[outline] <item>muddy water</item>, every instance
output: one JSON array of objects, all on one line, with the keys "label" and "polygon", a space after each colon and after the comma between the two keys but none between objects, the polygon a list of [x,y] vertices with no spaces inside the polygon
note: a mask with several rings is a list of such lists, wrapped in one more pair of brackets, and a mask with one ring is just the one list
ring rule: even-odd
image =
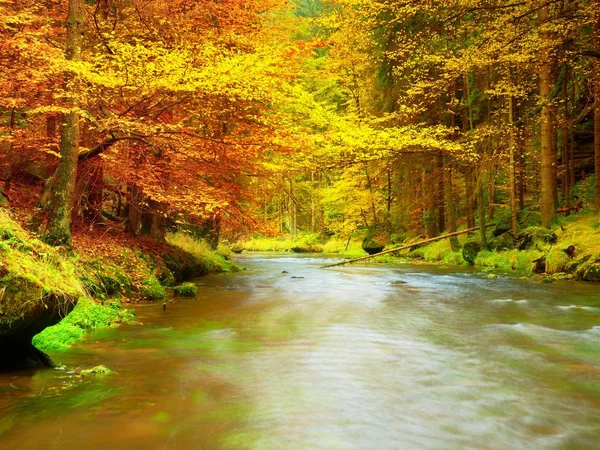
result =
[{"label": "muddy water", "polygon": [[[503,449],[573,449],[600,448],[600,286],[574,283],[539,284],[503,277],[491,279],[479,272],[408,266],[317,268],[325,259],[309,257],[252,255],[240,258],[247,271],[204,278],[196,300],[174,300],[164,312],[159,304],[137,307],[142,326],[128,326],[96,332],[67,352],[53,352],[52,357],[65,365],[66,369],[0,375],[0,449]],[[109,377],[81,378],[70,371],[103,363],[118,373]]]}]

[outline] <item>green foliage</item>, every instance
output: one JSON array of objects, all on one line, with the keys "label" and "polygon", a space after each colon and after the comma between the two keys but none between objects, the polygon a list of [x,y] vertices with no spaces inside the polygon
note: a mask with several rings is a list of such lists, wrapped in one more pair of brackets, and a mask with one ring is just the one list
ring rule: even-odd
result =
[{"label": "green foliage", "polygon": [[177,286],[174,287],[174,293],[179,296],[188,297],[193,297],[197,294],[198,288],[195,284],[190,282],[186,282],[181,285]]},{"label": "green foliage", "polygon": [[569,258],[566,253],[562,250],[554,250],[549,252],[546,256],[546,273],[550,275],[553,274],[564,272],[566,267],[569,262]]},{"label": "green foliage", "polygon": [[301,253],[319,253],[323,252],[323,247],[320,236],[316,234],[303,234],[294,239],[290,248],[292,252]]},{"label": "green foliage", "polygon": [[196,239],[186,233],[180,232],[167,234],[167,242],[172,245],[188,253],[194,257],[197,263],[203,267],[206,273],[225,272],[238,271],[239,267],[233,262],[228,260],[230,253],[223,247],[215,252],[211,248],[205,241]]},{"label": "green foliage", "polygon": [[571,190],[571,196],[573,200],[573,203],[581,202],[583,207],[594,206],[594,197],[595,175],[591,174],[579,182],[574,185]]},{"label": "green foliage", "polygon": [[140,293],[143,298],[147,300],[160,300],[165,299],[167,295],[165,287],[161,285],[160,281],[157,279],[155,275],[151,275],[149,278],[142,283],[141,291]]},{"label": "green foliage", "polygon": [[290,251],[292,245],[291,241],[283,238],[261,237],[255,237],[243,243],[243,247],[245,251],[268,252],[283,252]]},{"label": "green foliage", "polygon": [[119,301],[114,301],[99,303],[88,298],[80,298],[76,307],[58,324],[47,328],[33,338],[33,344],[39,349],[44,351],[51,350],[61,350],[67,348],[73,343],[82,338],[86,333],[95,329],[109,326],[113,326],[134,320],[135,314],[134,310],[123,309]]}]

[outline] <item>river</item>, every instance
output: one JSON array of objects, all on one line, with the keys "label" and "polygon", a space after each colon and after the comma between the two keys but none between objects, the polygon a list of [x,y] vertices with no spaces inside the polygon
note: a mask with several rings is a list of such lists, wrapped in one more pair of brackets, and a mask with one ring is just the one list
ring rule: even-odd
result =
[{"label": "river", "polygon": [[[159,303],[135,307],[141,324],[97,331],[67,351],[50,354],[65,368],[0,374],[0,449],[233,449],[575,449],[600,448],[600,285],[569,282],[542,284],[507,276],[492,278],[477,270],[404,265],[358,266],[319,269],[327,260],[322,257],[290,255],[242,255],[238,262],[248,269],[239,273],[215,275],[198,280],[200,289],[196,299],[173,299],[164,312]],[[72,371],[102,363],[117,372],[111,376],[82,378]]]}]

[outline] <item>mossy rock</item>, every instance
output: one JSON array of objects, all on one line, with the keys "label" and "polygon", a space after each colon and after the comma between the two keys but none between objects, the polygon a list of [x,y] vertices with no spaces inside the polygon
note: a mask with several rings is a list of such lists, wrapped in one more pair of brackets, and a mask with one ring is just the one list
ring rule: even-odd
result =
[{"label": "mossy rock", "polygon": [[243,252],[244,250],[244,245],[241,243],[237,242],[232,245],[231,244],[230,250],[234,253],[239,254]]},{"label": "mossy rock", "polygon": [[483,249],[480,243],[476,241],[469,241],[463,246],[462,255],[464,260],[470,264],[474,264],[478,254]]},{"label": "mossy rock", "polygon": [[104,327],[113,326],[124,323],[129,323],[135,319],[135,311],[128,309],[124,309],[119,301],[115,300],[103,302],[99,302],[86,298],[81,298],[75,308],[58,324],[47,328],[33,338],[33,344],[42,351],[53,350],[63,350],[69,347],[73,343],[79,340],[88,332],[95,329]]},{"label": "mossy rock", "polygon": [[558,241],[558,236],[552,231],[542,227],[530,227],[518,235],[517,240],[517,248],[520,250],[525,250],[529,248],[536,242],[541,242],[547,244],[554,244]]},{"label": "mossy rock", "polygon": [[80,375],[83,377],[95,375],[96,376],[101,376],[113,374],[114,372],[105,366],[104,365],[101,365],[88,369],[81,370]]},{"label": "mossy rock", "polygon": [[50,359],[34,347],[31,342],[32,338],[47,327],[55,324],[75,306],[79,298],[87,296],[79,277],[79,269],[73,260],[51,247],[32,237],[4,212],[0,210],[0,285],[0,368],[15,368],[49,363]]},{"label": "mossy rock", "polygon": [[198,288],[195,284],[190,282],[187,282],[175,287],[174,288],[174,293],[179,296],[186,297],[193,297],[197,294]]},{"label": "mossy rock", "polygon": [[579,262],[575,261],[569,261],[565,266],[564,272],[568,273],[569,274],[575,274],[577,271],[579,266]]},{"label": "mossy rock", "polygon": [[583,280],[596,282],[600,281],[600,263],[593,263],[588,266],[583,275]]},{"label": "mossy rock", "polygon": [[546,260],[545,273],[550,275],[565,272],[567,266],[570,262],[568,255],[562,250],[553,250],[546,255]]},{"label": "mossy rock", "polygon": [[489,247],[494,250],[512,250],[515,246],[515,240],[511,232],[504,232],[489,241]]},{"label": "mossy rock", "polygon": [[295,253],[319,253],[323,251],[323,246],[317,243],[312,243],[304,242],[302,243],[298,243],[291,247],[291,251]]}]

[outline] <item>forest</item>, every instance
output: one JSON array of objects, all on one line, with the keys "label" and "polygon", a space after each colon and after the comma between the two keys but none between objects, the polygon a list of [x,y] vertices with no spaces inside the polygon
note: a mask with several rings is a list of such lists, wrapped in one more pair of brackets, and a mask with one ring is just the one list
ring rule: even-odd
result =
[{"label": "forest", "polygon": [[73,450],[140,449],[306,450],[567,449],[599,448],[600,425],[600,0],[0,0],[0,448]]},{"label": "forest", "polygon": [[216,246],[221,236],[233,243],[256,233],[316,233],[344,237],[360,231],[383,233],[388,241],[419,235],[430,236],[506,216],[513,234],[518,234],[520,217],[530,210],[542,226],[550,228],[556,215],[600,206],[600,187],[593,181],[600,164],[600,106],[596,103],[600,54],[599,5],[593,1],[414,1],[403,3],[380,1],[178,1],[40,1],[2,1],[2,97],[0,174],[4,198],[11,200],[11,188],[22,179],[44,185],[30,219],[50,243],[70,244],[71,223],[123,223],[129,232],[163,239],[166,228],[189,223]]},{"label": "forest", "polygon": [[[429,259],[474,263],[477,253],[527,249],[536,239],[542,242],[527,259],[512,252],[507,268],[546,273],[570,273],[588,281],[600,278],[595,236],[600,199],[600,103],[600,3],[596,0],[542,0],[522,1],[464,0],[395,2],[383,0],[46,0],[1,0],[0,5],[0,198],[3,214],[2,298],[16,297],[21,282],[52,293],[39,298],[67,299],[127,292],[134,297],[161,298],[165,288],[216,268],[171,268],[163,255],[195,245],[203,257],[215,250],[229,271],[229,252],[264,248],[269,239],[278,241],[281,249],[346,251],[353,240],[374,251],[470,229],[468,244],[455,237],[446,242],[449,259],[441,254]],[[37,267],[42,260],[53,268],[63,256],[82,258],[84,268],[69,275],[84,287],[50,287],[53,274],[22,275],[30,269],[17,265],[24,251]],[[134,247],[154,256],[136,255],[125,264],[123,254]],[[17,299],[3,314],[25,316]],[[552,229],[568,236],[550,253],[558,237]],[[100,273],[109,267],[122,278]]]}]

